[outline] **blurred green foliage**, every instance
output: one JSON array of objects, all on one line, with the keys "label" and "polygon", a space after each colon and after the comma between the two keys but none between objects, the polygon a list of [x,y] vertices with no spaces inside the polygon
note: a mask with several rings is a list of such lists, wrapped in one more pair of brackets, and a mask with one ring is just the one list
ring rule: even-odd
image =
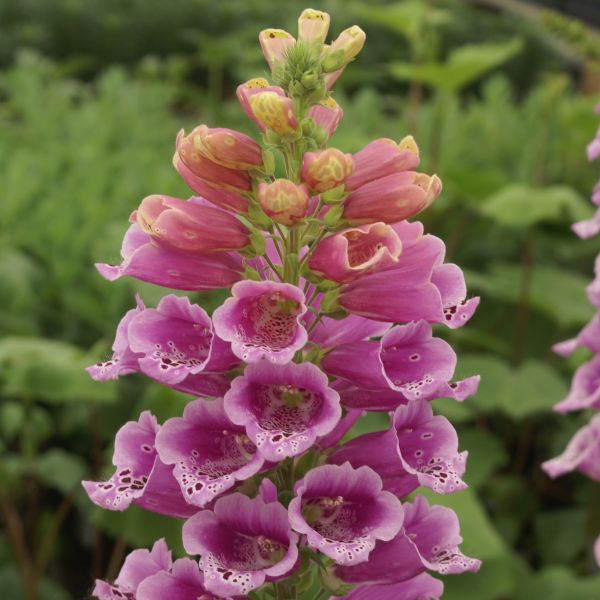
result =
[{"label": "blurred green foliage", "polygon": [[[111,441],[120,424],[148,408],[162,420],[180,413],[187,397],[133,376],[117,383],[91,384],[82,368],[108,353],[117,322],[139,292],[152,305],[163,291],[130,281],[106,282],[92,268],[95,261],[115,262],[129,213],[149,193],[189,194],[170,164],[176,130],[203,122],[254,131],[232,98],[236,82],[264,72],[255,38],[258,30],[272,25],[291,28],[304,3],[291,1],[274,20],[272,3],[261,0],[140,2],[66,0],[59,2],[0,0],[0,157],[0,435],[0,502],[17,508],[31,564],[24,564],[10,530],[0,531],[0,589],[7,600],[25,597],[22,574],[30,573],[42,599],[82,598],[94,576],[114,575],[126,549],[163,536],[180,553],[179,524],[134,508],[122,515],[94,509],[79,488],[80,478],[98,478],[110,471]],[[397,139],[412,132],[420,143],[423,170],[440,174],[445,193],[424,217],[427,229],[446,240],[449,258],[465,268],[471,293],[483,296],[479,311],[466,328],[452,332],[438,330],[458,349],[458,376],[482,373],[480,393],[463,404],[441,399],[433,407],[456,423],[462,448],[469,450],[468,491],[435,500],[451,506],[460,513],[465,551],[485,560],[481,573],[446,579],[449,600],[594,599],[600,597],[600,580],[592,568],[591,543],[600,528],[598,488],[577,474],[552,483],[538,465],[561,449],[586,416],[555,417],[549,409],[565,395],[571,372],[585,357],[578,353],[570,362],[553,358],[549,345],[575,332],[592,315],[582,290],[589,278],[598,243],[578,241],[569,229],[570,222],[590,214],[587,198],[597,176],[585,162],[584,147],[597,125],[592,99],[577,94],[540,29],[509,16],[487,13],[460,2],[346,2],[330,0],[318,6],[332,13],[335,31],[357,20],[370,34],[365,53],[348,70],[335,93],[346,114],[332,143],[353,152],[378,135]],[[359,432],[383,428],[383,418],[376,416],[358,423]],[[203,294],[193,297],[211,311],[224,295]],[[29,45],[54,57],[52,61],[31,50],[15,50]]]}]

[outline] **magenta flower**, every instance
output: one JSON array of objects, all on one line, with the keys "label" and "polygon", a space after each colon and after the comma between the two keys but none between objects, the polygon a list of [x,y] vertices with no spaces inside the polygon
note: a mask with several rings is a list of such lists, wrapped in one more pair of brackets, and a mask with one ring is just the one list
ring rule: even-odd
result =
[{"label": "magenta flower", "polygon": [[188,298],[169,295],[162,298],[156,309],[146,309],[138,298],[138,308],[128,312],[119,324],[113,348],[113,356],[109,361],[91,366],[87,370],[93,378],[99,380],[114,379],[129,373],[141,371],[158,382],[200,395],[216,395],[208,392],[223,390],[223,380],[207,377],[183,383],[189,377],[195,376],[204,371],[225,372],[240,362],[232,353],[228,344],[214,334],[211,321],[206,312],[199,305],[191,304]]},{"label": "magenta flower", "polygon": [[594,415],[589,424],[580,429],[571,440],[562,454],[542,464],[542,468],[550,477],[555,478],[570,472],[577,470],[594,480],[600,482],[600,415]]},{"label": "magenta flower", "polygon": [[[308,340],[324,348],[329,348],[340,345],[364,340],[369,338],[382,336],[390,327],[390,323],[375,321],[355,315],[349,315],[340,320],[333,319],[328,317],[322,317],[310,334]],[[314,318],[312,313],[307,313],[304,320],[312,324]]]},{"label": "magenta flower", "polygon": [[596,354],[591,360],[584,363],[577,369],[573,377],[569,394],[566,398],[554,406],[554,410],[560,413],[563,413],[590,408],[600,409],[600,354]]},{"label": "magenta flower", "polygon": [[402,525],[403,513],[401,502],[392,494],[382,490],[382,480],[376,472],[367,467],[354,468],[348,463],[341,465],[325,465],[309,471],[303,479],[295,484],[295,495],[288,508],[290,522],[294,530],[305,535],[309,546],[323,553],[340,565],[358,564],[368,560],[377,540],[389,541],[398,533]]},{"label": "magenta flower", "polygon": [[398,236],[391,227],[383,223],[379,222],[333,234],[319,243],[311,255],[309,261],[311,271],[330,280],[342,283],[348,283],[368,273],[392,266],[397,263],[402,249],[402,244]]},{"label": "magenta flower", "polygon": [[341,288],[338,302],[346,311],[376,320],[406,322],[423,319],[432,323],[443,323],[452,328],[461,327],[471,318],[479,302],[479,298],[466,299],[466,286],[462,272],[455,264],[444,264],[445,245],[438,237],[423,234],[423,224],[402,222],[392,226],[402,242],[402,252],[397,263],[390,267],[363,277]]},{"label": "magenta flower", "polygon": [[266,281],[242,281],[232,287],[232,296],[213,313],[213,322],[217,336],[231,343],[231,348],[234,354],[245,362],[250,363],[266,359],[276,364],[285,364],[291,360],[295,352],[303,347],[307,340],[307,333],[300,321],[306,310],[304,295],[301,290],[291,284]]},{"label": "magenta flower", "polygon": [[192,256],[155,245],[148,234],[144,233],[137,224],[132,224],[125,235],[121,251],[123,261],[120,266],[96,263],[97,269],[106,280],[113,281],[125,276],[168,288],[190,291],[208,290],[228,287],[241,278],[244,270],[240,256],[232,253],[215,253]]},{"label": "magenta flower", "polygon": [[594,138],[588,145],[587,148],[587,157],[590,162],[597,159],[600,155],[600,129],[599,127]]},{"label": "magenta flower", "polygon": [[350,190],[356,190],[364,185],[392,174],[407,171],[413,171],[419,164],[419,152],[416,144],[412,136],[408,136],[398,144],[391,139],[380,138],[371,142],[361,150],[353,155],[354,169],[352,173],[345,181],[345,189]]},{"label": "magenta flower", "polygon": [[435,505],[430,506],[424,496],[416,496],[412,503],[404,503],[404,519],[402,531],[390,541],[378,542],[367,563],[350,566],[339,566],[335,568],[335,575],[347,583],[380,583],[390,584],[409,580],[428,570],[444,575],[478,571],[481,565],[481,561],[465,556],[458,547],[462,542],[458,518],[451,508]]},{"label": "magenta flower", "polygon": [[[206,590],[204,586],[204,578],[202,573],[199,569],[197,563],[187,558],[181,558],[174,562],[171,570],[162,570],[144,579],[138,587],[136,597],[140,600],[219,600],[223,596],[217,596]],[[236,596],[235,598],[229,597],[225,600],[241,600],[248,597],[244,596]]]},{"label": "magenta flower", "polygon": [[236,425],[229,419],[223,408],[223,400],[219,398],[209,401],[200,399],[189,403],[184,410],[183,417],[171,418],[164,423],[156,438],[156,447],[161,461],[169,465],[174,465],[173,475],[180,485],[182,494],[189,503],[203,507],[219,495],[232,488],[236,482],[250,478],[262,468],[264,462],[256,447],[246,436],[243,428]]},{"label": "magenta flower", "polygon": [[196,375],[204,371],[222,372],[227,371],[239,362],[232,353],[227,343],[217,337],[213,331],[210,318],[200,306],[191,303],[187,297],[178,297],[174,295],[167,295],[161,299],[156,309],[146,309],[133,317],[128,328],[129,345],[132,351],[140,354],[139,363],[141,371],[161,383],[174,384],[181,382],[189,375]]},{"label": "magenta flower", "polygon": [[234,493],[217,500],[213,510],[201,510],[183,525],[183,541],[186,552],[200,555],[200,567],[204,573],[204,584],[206,589],[221,597],[245,594],[259,587],[265,582],[287,575],[295,568],[298,560],[297,535],[290,529],[285,508],[277,502],[266,503],[259,497],[251,499],[238,493]]},{"label": "magenta flower", "polygon": [[131,217],[159,246],[164,246],[169,249],[191,254],[203,254],[220,251],[240,250],[249,244],[249,230],[236,217],[200,198],[192,198],[187,201],[168,196],[152,195],[145,198]]},{"label": "magenta flower", "polygon": [[386,431],[370,433],[354,438],[329,456],[328,461],[334,464],[341,464],[348,462],[354,467],[368,466],[379,474],[383,482],[384,489],[391,491],[400,497],[404,497],[421,485],[441,494],[451,493],[467,488],[461,477],[465,470],[467,452],[458,453],[458,438],[455,430],[449,421],[443,416],[434,416],[430,404],[422,399],[397,408],[393,416],[390,428]]},{"label": "magenta flower", "polygon": [[[438,600],[442,597],[444,586],[442,582],[432,577],[425,572],[411,579],[392,584],[382,585],[363,585],[353,590],[343,597],[347,600],[372,600],[376,598],[378,600]],[[334,597],[329,600],[336,600]]]},{"label": "magenta flower", "polygon": [[139,359],[142,355],[132,351],[129,345],[128,328],[133,318],[145,310],[144,304],[140,297],[136,295],[136,308],[129,310],[120,321],[117,327],[115,339],[112,346],[112,357],[107,361],[97,363],[85,369],[95,381],[104,381],[118,379],[119,377],[139,371]]},{"label": "magenta flower", "polygon": [[600,181],[594,188],[592,196],[592,201],[596,207],[596,211],[593,216],[589,219],[578,222],[572,225],[572,229],[581,239],[588,239],[600,233]]},{"label": "magenta flower", "polygon": [[225,411],[233,422],[244,427],[248,436],[256,445],[261,455],[268,461],[277,462],[287,457],[299,455],[311,447],[318,436],[326,435],[331,432],[342,416],[338,393],[328,387],[327,376],[311,363],[275,365],[265,361],[247,366],[244,375],[235,379],[225,397]]},{"label": "magenta flower", "polygon": [[558,343],[552,347],[553,351],[562,356],[570,356],[579,348],[585,347],[592,352],[596,353],[600,353],[600,313],[597,313],[593,318],[581,331],[575,338]]},{"label": "magenta flower", "polygon": [[[393,327],[384,333],[380,341],[359,341],[337,346],[323,358],[322,365],[325,371],[347,381],[358,388],[369,390],[384,390],[389,388],[402,394],[392,395],[390,409],[405,400],[424,399],[428,400],[441,397],[452,397],[459,400],[463,400],[476,391],[480,377],[472,377],[460,382],[450,383],[456,367],[456,355],[449,344],[442,339],[433,337],[431,325],[424,321]],[[370,408],[367,395],[364,405],[353,404],[354,407]]]},{"label": "magenta flower", "polygon": [[124,511],[132,502],[149,511],[184,519],[198,510],[187,504],[171,471],[159,458],[155,446],[155,441],[159,428],[156,418],[148,411],[143,411],[137,421],[131,421],[122,426],[116,435],[113,462],[117,470],[108,481],[101,482],[85,481],[81,483],[92,501],[102,508],[117,511]]},{"label": "magenta flower", "polygon": [[127,556],[116,580],[112,585],[102,580],[97,580],[92,595],[100,600],[126,600],[146,597],[138,594],[139,586],[148,578],[158,573],[167,572],[171,569],[172,561],[171,554],[163,538],[154,544],[151,550],[141,549],[135,550]]}]

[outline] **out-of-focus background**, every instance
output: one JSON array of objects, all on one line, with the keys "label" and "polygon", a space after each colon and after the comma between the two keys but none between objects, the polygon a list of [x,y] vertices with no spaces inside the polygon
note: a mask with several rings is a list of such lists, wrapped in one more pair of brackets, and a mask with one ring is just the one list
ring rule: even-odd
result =
[{"label": "out-of-focus background", "polygon": [[[110,472],[111,443],[118,427],[148,407],[161,419],[180,412],[187,398],[133,375],[117,383],[91,383],[83,368],[108,353],[117,323],[138,290],[151,305],[162,290],[130,281],[105,282],[92,267],[95,261],[116,261],[128,215],[147,194],[190,195],[170,164],[176,131],[203,122],[255,132],[235,101],[235,85],[266,70],[257,42],[258,30],[273,26],[292,30],[305,2],[262,0],[51,0],[0,0],[0,513],[0,594],[3,600],[85,598],[95,577],[114,577],[129,547],[148,546],[162,534],[180,552],[178,524],[134,508],[121,515],[95,509],[81,490],[81,478],[100,478]],[[482,374],[480,393],[462,405],[442,399],[434,405],[457,425],[462,449],[468,449],[467,491],[440,500],[460,513],[465,551],[485,561],[480,573],[446,580],[449,600],[598,600],[600,581],[590,547],[600,528],[600,487],[576,473],[552,483],[538,464],[559,452],[587,415],[555,416],[550,407],[566,395],[572,370],[586,358],[582,352],[569,361],[552,356],[550,345],[574,333],[593,315],[584,295],[599,241],[579,241],[568,224],[592,213],[588,197],[598,175],[585,161],[585,146],[599,124],[592,110],[600,95],[600,4],[595,0],[528,2],[513,0],[452,0],[358,1],[324,0],[311,6],[331,12],[333,34],[356,22],[367,32],[367,46],[336,85],[335,96],[346,114],[332,144],[353,152],[375,137],[414,134],[421,148],[423,170],[441,175],[445,193],[425,216],[426,229],[446,239],[449,258],[465,268],[471,292],[482,295],[480,310],[466,328],[446,334],[459,352],[459,375]],[[196,297],[210,311],[223,297],[205,293]],[[362,424],[363,430],[382,426],[376,420]]]}]

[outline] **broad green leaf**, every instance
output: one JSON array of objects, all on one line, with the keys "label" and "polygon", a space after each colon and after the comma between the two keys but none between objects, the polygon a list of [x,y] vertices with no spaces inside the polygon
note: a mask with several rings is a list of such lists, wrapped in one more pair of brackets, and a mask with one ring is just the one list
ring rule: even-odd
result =
[{"label": "broad green leaf", "polygon": [[508,462],[509,457],[500,441],[492,432],[473,428],[461,429],[459,433],[459,439],[460,451],[465,450],[469,451],[465,481],[471,486],[476,488],[485,483],[497,468],[504,466]]},{"label": "broad green leaf", "polygon": [[7,337],[0,340],[0,388],[7,394],[21,397],[38,398],[55,403],[61,403],[81,401],[96,402],[110,402],[116,399],[116,386],[114,382],[97,383],[90,379],[84,368],[92,362],[80,349],[67,343],[39,338],[17,337]]},{"label": "broad green leaf", "polygon": [[[0,566],[0,588],[3,600],[22,600],[26,597],[20,574],[15,565],[11,564]],[[66,590],[60,587],[56,582],[44,577],[39,582],[37,599],[42,600],[69,600],[70,597]]]},{"label": "broad green leaf", "polygon": [[547,567],[541,572],[520,585],[513,598],[517,600],[530,600],[534,599],[553,600],[595,600],[600,597],[600,575],[595,575],[584,577],[577,577],[573,572],[562,566]]},{"label": "broad green leaf", "polygon": [[527,228],[542,222],[556,222],[569,223],[591,217],[592,212],[591,205],[573,188],[562,185],[549,186],[541,188],[536,188],[523,184],[511,184],[502,188],[483,201],[479,207],[481,213],[502,225],[515,228]]},{"label": "broad green leaf", "polygon": [[534,529],[537,542],[537,548],[545,563],[570,564],[585,548],[587,539],[586,512],[583,508],[568,508],[542,512],[535,515],[534,520]]},{"label": "broad green leaf", "polygon": [[522,42],[516,38],[507,42],[466,45],[451,52],[446,61],[421,64],[394,62],[389,65],[390,72],[395,77],[402,80],[419,81],[430,86],[449,92],[457,92],[480,78],[488,72],[515,56],[522,49]]},{"label": "broad green leaf", "polygon": [[461,376],[466,373],[480,373],[481,381],[477,394],[463,403],[473,414],[484,413],[499,411],[516,419],[521,419],[530,415],[551,410],[552,405],[562,399],[567,393],[567,387],[564,381],[551,367],[537,360],[526,361],[520,368],[515,369],[502,359],[492,356],[484,356],[462,355],[458,365],[458,371]]},{"label": "broad green leaf", "polygon": [[116,512],[104,510],[97,507],[92,508],[91,520],[97,526],[115,538],[123,538],[131,547],[144,548],[150,548],[157,539],[164,537],[170,549],[177,555],[183,555],[181,536],[182,521],[146,511],[132,504],[125,512]]},{"label": "broad green leaf", "polygon": [[[585,295],[585,289],[590,279],[577,273],[554,267],[540,265],[533,268],[529,294],[529,305],[547,316],[563,328],[583,325],[591,319],[594,312]],[[471,289],[482,292],[492,299],[514,303],[519,301],[522,272],[522,265],[503,263],[496,263],[491,266],[489,272],[484,273],[467,270],[465,274],[467,282]]]},{"label": "broad green leaf", "polygon": [[87,472],[87,467],[84,461],[78,456],[58,448],[55,448],[48,451],[37,458],[35,465],[37,477],[45,484],[60,491],[65,495],[77,488]]}]

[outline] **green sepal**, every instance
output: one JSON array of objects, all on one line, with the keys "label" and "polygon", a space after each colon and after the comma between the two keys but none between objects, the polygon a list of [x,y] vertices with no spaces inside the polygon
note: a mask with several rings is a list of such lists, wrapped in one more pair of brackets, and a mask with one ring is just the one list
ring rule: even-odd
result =
[{"label": "green sepal", "polygon": [[341,309],[338,303],[339,293],[339,288],[338,288],[327,291],[324,295],[321,302],[321,312],[328,314],[333,313]]},{"label": "green sepal", "polygon": [[253,224],[261,229],[270,230],[272,227],[272,221],[264,212],[257,203],[251,202],[249,205],[248,212],[247,214],[248,218]]},{"label": "green sepal", "polygon": [[324,570],[319,569],[319,578],[323,587],[329,591],[331,595],[343,597],[347,595],[356,586],[353,586],[344,582],[333,574],[333,572],[328,569]]},{"label": "green sepal", "polygon": [[280,135],[269,129],[267,129],[263,135],[263,142],[267,145],[274,146],[278,146],[282,144],[282,139]]},{"label": "green sepal", "polygon": [[273,153],[269,150],[263,150],[262,155],[263,161],[263,165],[262,170],[265,175],[270,176],[274,175],[275,171],[275,158]]},{"label": "green sepal", "polygon": [[325,204],[336,204],[342,201],[346,196],[345,192],[345,188],[344,184],[342,184],[321,194],[320,197],[321,201]]},{"label": "green sepal", "polygon": [[320,278],[321,279],[317,282],[316,282],[318,289],[325,292],[340,287],[341,283],[337,282],[331,280]]},{"label": "green sepal", "polygon": [[261,281],[261,277],[259,273],[254,269],[247,264],[245,265],[244,278],[245,279],[255,281]]},{"label": "green sepal", "polygon": [[343,207],[339,205],[335,206],[332,206],[323,218],[323,223],[328,227],[335,227],[338,223],[342,217],[343,213]]},{"label": "green sepal", "polygon": [[333,312],[327,314],[327,317],[336,320],[341,320],[345,319],[348,315],[348,313],[344,310],[340,308],[340,309],[337,310]]},{"label": "green sepal", "polygon": [[323,72],[327,73],[331,73],[336,71],[344,66],[347,62],[345,52],[342,50],[337,50],[332,52],[331,51],[327,53],[321,63],[321,67]]},{"label": "green sepal", "polygon": [[250,236],[250,245],[256,256],[263,256],[266,251],[266,241],[264,235],[259,231],[254,231]]}]

